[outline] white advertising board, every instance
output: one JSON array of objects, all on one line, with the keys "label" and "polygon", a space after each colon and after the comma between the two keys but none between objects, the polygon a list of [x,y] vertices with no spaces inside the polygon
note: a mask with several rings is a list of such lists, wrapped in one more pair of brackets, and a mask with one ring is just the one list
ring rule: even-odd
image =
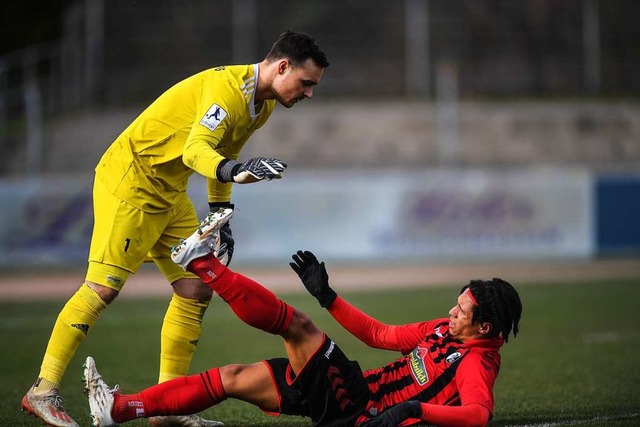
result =
[{"label": "white advertising board", "polygon": [[[255,263],[286,262],[297,249],[310,249],[328,260],[422,262],[449,260],[551,259],[557,257],[590,257],[594,254],[592,177],[586,171],[554,170],[525,171],[449,170],[355,172],[335,171],[302,172],[288,171],[282,180],[235,186],[233,197],[236,208],[232,224],[236,245],[234,263]],[[0,187],[0,267],[28,267],[32,265],[78,265],[86,262],[93,219],[91,200],[92,180],[75,176],[45,180],[1,182]],[[189,191],[201,217],[207,210],[205,180],[195,175],[191,180]]]},{"label": "white advertising board", "polygon": [[426,259],[489,259],[583,257],[591,256],[594,250],[591,178],[588,173],[577,171],[440,171],[406,172],[401,171],[346,173],[342,172],[290,173],[282,181],[235,187],[233,200],[238,208],[232,223],[238,246],[238,258],[252,261],[288,257],[295,249],[306,248],[322,253],[323,257],[342,260],[361,259],[415,260]]}]

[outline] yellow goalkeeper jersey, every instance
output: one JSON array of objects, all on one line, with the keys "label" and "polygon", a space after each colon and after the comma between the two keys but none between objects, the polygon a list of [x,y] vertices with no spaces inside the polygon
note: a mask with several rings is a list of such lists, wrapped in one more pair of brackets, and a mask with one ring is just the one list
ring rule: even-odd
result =
[{"label": "yellow goalkeeper jersey", "polygon": [[96,176],[115,196],[146,212],[160,212],[170,209],[186,193],[188,178],[195,171],[209,179],[209,201],[229,201],[231,193],[231,183],[223,184],[216,180],[216,168],[223,159],[237,160],[243,146],[249,137],[267,121],[275,106],[275,100],[266,100],[255,106],[255,94],[258,78],[258,64],[223,66],[203,71],[178,83],[166,91],[138,116],[118,137],[103,155],[96,168]]}]

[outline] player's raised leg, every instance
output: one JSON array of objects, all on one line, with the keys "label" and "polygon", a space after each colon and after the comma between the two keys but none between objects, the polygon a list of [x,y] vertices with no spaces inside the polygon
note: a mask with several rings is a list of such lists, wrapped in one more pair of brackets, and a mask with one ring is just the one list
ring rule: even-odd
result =
[{"label": "player's raised leg", "polygon": [[[239,273],[232,271],[217,259],[215,250],[211,250],[216,244],[215,232],[223,223],[206,220],[201,224],[200,229],[172,251],[172,260],[199,277],[224,300],[241,320],[249,325],[269,333],[282,336],[290,363],[295,372],[299,372],[308,360],[324,342],[324,333],[303,313],[276,297],[274,293],[259,283]],[[208,243],[202,241],[202,236],[208,236]]]},{"label": "player's raised leg", "polygon": [[223,209],[210,214],[202,222],[198,230],[174,248],[171,255],[172,259],[184,269],[197,275],[225,301],[239,318],[249,325],[273,334],[281,334],[287,329],[294,314],[294,309],[279,299],[268,289],[247,277],[230,270],[216,258],[216,246],[219,242],[216,232],[230,217],[233,211],[229,209]]},{"label": "player's raised leg", "polygon": [[182,241],[172,249],[171,257],[173,261],[187,271],[189,263],[195,259],[211,253],[217,254],[217,249],[216,245],[219,245],[219,237],[218,232],[220,228],[230,220],[233,214],[233,209],[227,208],[221,208],[214,212],[210,212],[200,224],[197,230],[190,236]]}]

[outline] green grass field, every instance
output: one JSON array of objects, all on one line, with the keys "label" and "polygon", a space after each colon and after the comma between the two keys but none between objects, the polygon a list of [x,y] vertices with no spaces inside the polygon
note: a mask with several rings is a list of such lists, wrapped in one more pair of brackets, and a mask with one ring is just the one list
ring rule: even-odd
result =
[{"label": "green grass field", "polygon": [[[537,426],[575,425],[630,426],[640,424],[640,280],[603,283],[587,283],[518,285],[524,307],[521,334],[503,348],[502,369],[495,388],[496,408],[492,426],[526,425]],[[81,365],[87,354],[95,357],[102,375],[112,387],[117,382],[129,393],[155,383],[159,360],[159,332],[167,301],[155,299],[141,300],[125,298],[114,303],[105,313],[79,350],[69,368],[62,386],[67,408],[81,425],[89,426],[88,406],[82,390]],[[2,345],[0,360],[0,427],[40,426],[38,420],[20,413],[20,399],[36,376],[51,327],[64,300],[44,302],[0,302],[0,341]],[[280,339],[252,329],[241,323],[221,300],[215,299],[205,318],[203,333],[192,367],[192,373],[228,363],[252,362],[284,354]],[[447,315],[457,296],[457,286],[425,289],[342,294],[350,301],[367,312],[388,323],[404,323]],[[281,295],[281,297],[309,314],[341,347],[351,358],[359,360],[363,368],[375,367],[395,358],[397,354],[368,348],[345,332],[307,294]],[[203,413],[205,417],[222,420],[229,426],[308,426],[309,421],[297,418],[265,416],[255,407],[239,402],[227,401]],[[133,426],[145,426],[147,422],[138,421],[127,424]]]}]

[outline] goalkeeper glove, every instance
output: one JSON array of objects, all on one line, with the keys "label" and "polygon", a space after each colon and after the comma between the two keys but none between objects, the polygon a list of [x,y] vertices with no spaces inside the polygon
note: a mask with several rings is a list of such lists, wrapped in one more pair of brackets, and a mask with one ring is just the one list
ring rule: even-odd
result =
[{"label": "goalkeeper glove", "polygon": [[251,183],[263,180],[281,179],[284,171],[287,166],[283,161],[273,158],[261,157],[257,157],[248,160],[243,163],[232,160],[222,160],[218,166],[216,173],[218,180],[224,183],[229,182],[233,182],[241,184]]},{"label": "goalkeeper glove", "polygon": [[[216,241],[217,248],[215,252],[216,252],[218,260],[226,266],[230,264],[234,251],[234,246],[235,244],[229,222],[227,222],[217,231],[218,235]],[[209,202],[209,208],[211,212],[215,212],[221,208],[227,208],[234,209],[234,204],[227,202]]]},{"label": "goalkeeper glove", "polygon": [[400,403],[385,411],[380,415],[367,421],[360,426],[363,427],[395,427],[404,421],[410,418],[414,418],[421,419],[421,406],[419,401],[415,400],[411,400]]},{"label": "goalkeeper glove", "polygon": [[318,300],[321,306],[326,308],[332,304],[338,295],[329,287],[328,279],[328,275],[325,268],[324,262],[320,263],[312,252],[299,250],[292,256],[293,262],[289,263],[292,269],[297,273],[308,292]]}]

